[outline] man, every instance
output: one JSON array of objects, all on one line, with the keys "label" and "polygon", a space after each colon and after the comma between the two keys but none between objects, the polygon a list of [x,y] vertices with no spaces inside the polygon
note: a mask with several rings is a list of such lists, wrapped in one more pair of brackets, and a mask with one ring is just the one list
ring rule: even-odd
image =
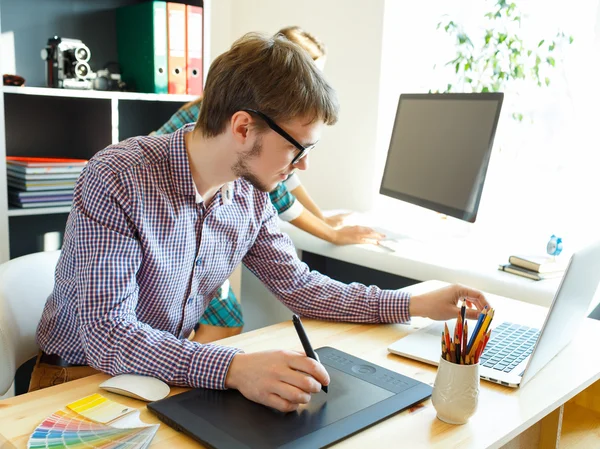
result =
[{"label": "man", "polygon": [[[410,298],[408,294],[355,283],[348,286],[311,271],[297,257],[290,239],[279,231],[276,214],[267,193],[295,169],[304,170],[308,165],[308,152],[319,140],[323,126],[337,122],[338,106],[336,95],[304,50],[284,38],[248,34],[236,42],[229,51],[218,57],[211,66],[198,121],[166,136],[133,138],[105,149],[92,158],[78,181],[56,275],[56,284],[44,310],[37,336],[41,351],[32,379],[31,390],[101,371],[111,374],[134,373],[156,377],[172,385],[221,389],[234,387],[249,399],[287,412],[295,409],[330,380],[322,365],[300,353],[280,350],[245,354],[234,348],[200,344],[186,339],[215,291],[242,260],[286,305],[302,316],[328,320],[363,322],[407,322],[411,316],[428,316],[434,319],[450,319],[458,314],[457,301],[465,296],[481,310],[488,303],[479,292],[457,286]],[[477,310],[469,310],[469,318],[475,318]]]}]

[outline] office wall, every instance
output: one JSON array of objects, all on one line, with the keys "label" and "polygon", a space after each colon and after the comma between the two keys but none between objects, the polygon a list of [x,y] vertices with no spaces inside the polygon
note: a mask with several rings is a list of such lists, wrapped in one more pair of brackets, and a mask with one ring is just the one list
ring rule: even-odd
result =
[{"label": "office wall", "polygon": [[341,105],[341,112],[338,124],[325,130],[318,147],[310,154],[310,169],[301,175],[302,181],[318,204],[324,209],[343,208],[358,210],[367,210],[380,180],[374,179],[381,57],[381,47],[384,0],[374,0],[367,2],[356,0],[220,0],[213,2],[211,17],[212,33],[211,54],[213,58],[227,49],[234,40],[249,31],[259,31],[273,33],[284,26],[299,25],[319,37],[327,45],[328,59],[324,74],[337,91]]}]

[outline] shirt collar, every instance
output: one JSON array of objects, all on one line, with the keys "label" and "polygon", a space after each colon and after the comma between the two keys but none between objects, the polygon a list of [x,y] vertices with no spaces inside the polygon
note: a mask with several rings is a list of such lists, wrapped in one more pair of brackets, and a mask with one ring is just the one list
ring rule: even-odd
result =
[{"label": "shirt collar", "polygon": [[[233,196],[234,190],[234,182],[228,182],[221,187],[220,191],[221,195],[220,194],[222,205],[228,205],[232,203]],[[195,194],[195,203],[199,203],[203,202],[203,198],[197,189],[196,185],[193,183]]]},{"label": "shirt collar", "polygon": [[189,164],[185,143],[185,134],[194,130],[194,124],[192,123],[183,126],[172,134],[169,140],[169,147],[173,180],[176,187],[182,195],[196,195],[197,191],[194,185]]}]

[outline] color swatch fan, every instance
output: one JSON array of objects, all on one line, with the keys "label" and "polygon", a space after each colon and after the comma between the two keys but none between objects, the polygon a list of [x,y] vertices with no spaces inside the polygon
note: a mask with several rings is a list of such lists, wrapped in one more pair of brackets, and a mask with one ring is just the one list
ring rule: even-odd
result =
[{"label": "color swatch fan", "polygon": [[[137,410],[126,407],[105,398],[100,395],[92,395],[67,406],[70,410],[65,411],[59,410],[48,417],[35,429],[28,442],[28,448],[33,449],[64,447],[69,448],[100,448],[105,449],[122,448],[135,449],[148,447],[160,425],[146,425],[140,421],[130,419],[137,415]],[[76,407],[82,410],[86,416],[73,412]],[[98,419],[111,422],[111,426],[91,419]],[[122,418],[111,419],[111,415],[121,416]],[[130,426],[138,424],[134,427]]]}]

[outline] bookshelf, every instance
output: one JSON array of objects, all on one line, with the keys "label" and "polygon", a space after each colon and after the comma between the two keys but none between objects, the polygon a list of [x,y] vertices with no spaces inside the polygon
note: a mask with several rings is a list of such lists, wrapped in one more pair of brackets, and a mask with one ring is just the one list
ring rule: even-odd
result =
[{"label": "bookshelf", "polygon": [[[43,235],[48,232],[63,232],[71,207],[13,208],[7,202],[6,156],[72,157],[88,159],[107,146],[133,136],[145,135],[159,128],[183,104],[196,98],[195,96],[46,88],[44,66],[40,53],[48,38],[54,35],[81,39],[91,50],[90,66],[95,72],[108,62],[117,61],[116,28],[116,7],[139,3],[146,0],[107,0],[99,3],[81,0],[0,0],[0,32],[12,31],[14,35],[16,72],[26,79],[26,87],[1,86],[0,101],[0,263],[15,257],[42,250]],[[204,79],[210,62],[210,0],[188,0],[175,2],[204,6]]]},{"label": "bookshelf", "polygon": [[69,213],[71,208],[70,206],[61,206],[59,207],[48,207],[24,208],[17,208],[9,207],[7,213],[8,217],[23,216],[43,215],[54,214]]}]

